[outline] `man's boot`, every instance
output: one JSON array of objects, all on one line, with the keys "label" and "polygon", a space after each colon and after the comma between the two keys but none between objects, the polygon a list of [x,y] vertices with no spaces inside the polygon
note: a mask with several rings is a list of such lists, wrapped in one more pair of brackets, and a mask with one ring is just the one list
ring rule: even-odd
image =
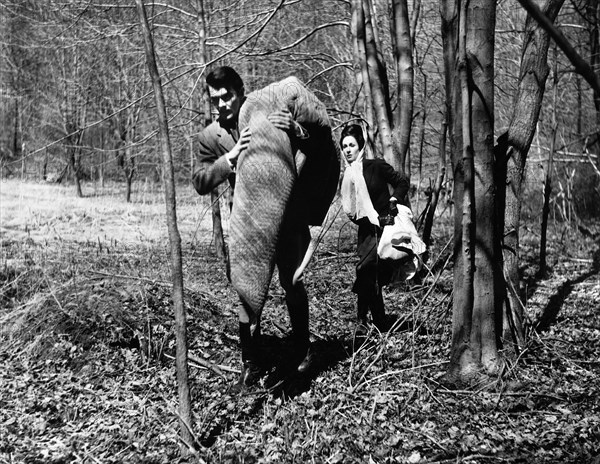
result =
[{"label": "man's boot", "polygon": [[257,344],[257,340],[252,336],[250,323],[244,323],[240,322],[239,325],[241,350],[242,352],[242,370],[239,379],[232,387],[232,392],[237,393],[255,384],[259,381],[263,371],[258,361]]},{"label": "man's boot", "polygon": [[307,336],[307,342],[300,342],[296,345],[300,347],[297,350],[297,359],[302,359],[296,368],[299,373],[307,373],[313,364],[314,360],[314,352],[311,346],[310,341]]}]

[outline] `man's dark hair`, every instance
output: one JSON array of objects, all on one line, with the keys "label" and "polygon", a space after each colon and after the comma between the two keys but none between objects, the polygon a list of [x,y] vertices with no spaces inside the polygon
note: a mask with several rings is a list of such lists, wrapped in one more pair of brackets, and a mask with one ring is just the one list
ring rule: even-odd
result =
[{"label": "man's dark hair", "polygon": [[340,146],[341,146],[344,138],[348,136],[354,137],[358,145],[359,149],[363,148],[365,144],[365,138],[364,140],[363,130],[361,126],[357,124],[351,124],[344,127],[341,133],[340,142]]},{"label": "man's dark hair", "polygon": [[243,81],[237,72],[232,68],[228,66],[222,66],[211,71],[206,78],[206,84],[215,89],[225,88],[229,90],[232,90],[239,94],[243,94],[244,90],[244,86]]}]

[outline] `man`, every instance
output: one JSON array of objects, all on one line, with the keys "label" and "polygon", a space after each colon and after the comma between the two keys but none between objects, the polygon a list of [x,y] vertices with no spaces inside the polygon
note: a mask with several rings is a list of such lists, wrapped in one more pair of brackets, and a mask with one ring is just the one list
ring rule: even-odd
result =
[{"label": "man", "polygon": [[[236,166],[241,154],[248,148],[252,135],[250,128],[238,128],[238,117],[245,102],[244,85],[242,80],[235,70],[226,66],[214,70],[207,76],[206,81],[212,105],[218,110],[218,119],[203,130],[199,137],[198,166],[192,177],[194,187],[200,195],[209,194],[216,186],[227,180],[234,188]],[[296,363],[298,372],[305,372],[309,367],[310,363],[308,315],[308,298],[302,282],[293,282],[293,274],[303,258],[310,241],[309,223],[304,211],[302,194],[298,194],[297,188],[290,200],[297,214],[286,216],[283,221],[280,241],[277,245],[276,260],[281,284],[286,294],[286,302],[290,317],[294,347],[294,358],[291,363]],[[239,332],[243,365],[241,375],[236,385],[237,390],[254,384],[260,379],[263,369],[258,351],[258,338],[260,334],[260,314],[256,314],[243,300],[239,310]],[[294,121],[290,112],[285,109],[268,114],[268,119],[276,128],[287,132],[294,146],[307,137],[306,131]]]}]

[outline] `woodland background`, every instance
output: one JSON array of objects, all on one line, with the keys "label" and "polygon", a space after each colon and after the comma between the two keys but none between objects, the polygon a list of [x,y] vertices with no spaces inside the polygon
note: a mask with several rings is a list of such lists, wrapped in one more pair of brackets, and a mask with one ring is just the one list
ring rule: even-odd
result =
[{"label": "woodland background", "polygon": [[[3,1],[0,22],[6,40],[2,44],[1,120],[0,147],[3,175],[57,181],[69,176],[101,183],[107,180],[159,181],[160,173],[151,89],[144,58],[142,40],[133,3]],[[323,1],[259,2],[234,1],[214,3],[200,0],[191,2],[148,3],[169,113],[174,158],[178,179],[188,180],[192,168],[193,136],[211,119],[201,99],[205,66],[215,63],[233,65],[243,76],[248,91],[259,89],[275,80],[295,74],[325,102],[336,128],[353,118],[367,118],[363,96],[354,79],[357,67],[350,27],[350,1],[339,0]],[[552,44],[549,53],[552,70],[530,160],[529,192],[537,192],[544,175],[553,125],[557,125],[554,203],[561,214],[598,215],[596,182],[587,152],[595,161],[597,123],[592,91],[561,52]],[[444,88],[440,15],[437,2],[408,2],[414,47],[414,105],[411,143],[406,168],[417,184],[435,177],[445,92]],[[495,130],[498,135],[507,129],[514,106],[526,14],[521,6],[509,0],[497,3],[497,24],[495,34]],[[595,2],[564,2],[557,21],[566,37],[591,61],[597,53],[598,18]],[[390,6],[382,0],[372,2],[381,54],[391,88],[390,103],[394,110],[398,104],[398,93],[392,84],[398,80],[390,36]]]},{"label": "woodland background", "polygon": [[[188,316],[194,439],[199,443],[192,456],[181,455],[174,369],[175,343],[163,198],[164,185],[154,99],[146,65],[139,19],[134,2],[1,0],[0,5],[0,125],[2,278],[1,336],[0,460],[7,462],[596,462],[600,450],[599,360],[600,353],[598,219],[600,213],[599,98],[564,53],[551,42],[548,53],[549,75],[527,162],[522,201],[518,268],[526,337],[499,372],[456,388],[443,380],[452,346],[453,255],[454,173],[452,147],[442,148],[448,120],[441,10],[451,2],[326,0],[146,2],[167,108],[184,259],[185,305]],[[326,231],[307,277],[312,312],[311,328],[321,361],[308,379],[289,378],[239,399],[225,394],[238,369],[235,323],[236,296],[227,283],[219,239],[210,216],[220,211],[227,236],[228,190],[199,198],[188,183],[194,162],[194,137],[212,117],[202,90],[206,69],[226,63],[238,69],[249,92],[292,74],[300,78],[326,104],[336,133],[349,119],[367,122],[377,153],[386,151],[376,97],[368,92],[362,74],[368,65],[386,91],[390,125],[410,131],[395,134],[392,160],[411,177],[413,213],[421,228],[434,191],[440,194],[430,233],[430,257],[420,281],[400,283],[386,290],[386,302],[401,324],[389,334],[371,333],[365,345],[357,346],[351,332],[355,298],[350,291],[353,275],[355,230],[340,214],[337,198],[332,207]],[[495,2],[493,136],[498,137],[511,125],[521,74],[527,15],[520,4],[509,0]],[[594,0],[536,3],[560,5],[555,24],[598,76],[600,8]],[[275,284],[267,308],[273,320],[265,329],[274,367],[285,359],[287,324],[282,295]],[[392,19],[404,8],[412,60],[411,109],[407,118],[407,86]],[[369,13],[377,60],[357,47],[356,9]]]}]

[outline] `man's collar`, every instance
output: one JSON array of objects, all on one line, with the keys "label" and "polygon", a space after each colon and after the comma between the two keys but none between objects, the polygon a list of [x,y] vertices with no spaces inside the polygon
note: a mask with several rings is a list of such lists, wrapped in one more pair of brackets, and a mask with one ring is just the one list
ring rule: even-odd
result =
[{"label": "man's collar", "polygon": [[223,121],[219,119],[218,122],[220,126],[229,132],[233,130],[237,129],[238,120],[236,119],[225,120]]}]

